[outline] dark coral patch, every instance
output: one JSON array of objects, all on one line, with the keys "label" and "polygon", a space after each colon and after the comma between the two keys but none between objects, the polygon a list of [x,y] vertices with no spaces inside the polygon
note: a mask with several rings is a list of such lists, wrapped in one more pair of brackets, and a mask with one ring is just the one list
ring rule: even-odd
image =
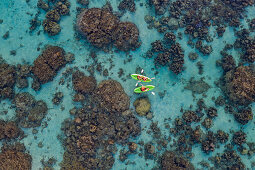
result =
[{"label": "dark coral patch", "polygon": [[95,97],[94,97],[100,106],[110,112],[122,112],[128,109],[130,105],[130,101],[128,96],[125,92],[123,88],[120,83],[114,80],[106,80],[101,82],[99,82],[101,83],[97,86],[95,94]]},{"label": "dark coral patch", "polygon": [[232,70],[226,73],[225,78],[225,84],[226,82],[225,88],[228,96],[230,100],[236,103],[241,105],[245,105],[249,104],[254,101],[255,97],[255,75],[253,71],[247,66],[241,66],[233,70]]},{"label": "dark coral patch", "polygon": [[73,73],[72,79],[74,90],[75,88],[75,91],[85,94],[94,92],[95,89],[97,84],[96,83],[96,79],[94,77],[90,76],[85,76],[84,73],[83,73],[79,71],[75,71],[77,72]]},{"label": "dark coral patch", "polygon": [[38,56],[38,58],[34,61],[34,65],[32,69],[33,74],[38,78],[39,82],[43,84],[48,82],[52,80],[55,76],[57,71],[61,68],[64,67],[67,62],[65,59],[65,52],[61,47],[55,46],[48,46],[43,52],[42,54]]}]

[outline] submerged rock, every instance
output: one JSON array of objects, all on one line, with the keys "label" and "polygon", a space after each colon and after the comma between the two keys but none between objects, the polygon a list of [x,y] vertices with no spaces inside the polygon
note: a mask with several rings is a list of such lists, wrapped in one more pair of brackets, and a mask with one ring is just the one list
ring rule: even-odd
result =
[{"label": "submerged rock", "polygon": [[134,103],[133,104],[135,107],[136,113],[141,116],[143,116],[148,115],[146,114],[150,111],[151,105],[149,99],[147,98],[141,97],[143,98],[140,98],[136,99]]},{"label": "submerged rock", "polygon": [[202,79],[198,80],[194,80],[194,78],[191,78],[187,84],[184,88],[188,90],[192,91],[193,94],[201,94],[207,92],[210,87],[210,85],[209,85]]}]

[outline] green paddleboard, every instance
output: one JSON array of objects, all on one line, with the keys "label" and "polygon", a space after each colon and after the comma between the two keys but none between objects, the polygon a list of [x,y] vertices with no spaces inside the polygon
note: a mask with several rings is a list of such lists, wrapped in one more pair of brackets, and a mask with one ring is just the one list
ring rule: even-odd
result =
[{"label": "green paddleboard", "polygon": [[[151,82],[152,80],[148,77],[142,75],[136,74],[132,74],[131,77],[136,80],[143,82]],[[141,80],[138,79],[139,75],[141,79]],[[146,81],[143,80],[143,78],[146,78]]]},{"label": "green paddleboard", "polygon": [[147,90],[143,91],[141,89],[142,86],[135,88],[134,91],[136,93],[141,93],[149,91],[155,88],[155,86],[151,85],[147,85],[143,87],[148,88]]}]

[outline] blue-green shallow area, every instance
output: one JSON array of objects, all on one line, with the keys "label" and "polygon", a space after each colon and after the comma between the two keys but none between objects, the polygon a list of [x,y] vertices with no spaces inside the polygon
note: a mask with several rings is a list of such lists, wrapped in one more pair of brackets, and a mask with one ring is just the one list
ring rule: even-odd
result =
[{"label": "blue-green shallow area", "polygon": [[[53,157],[57,159],[57,163],[53,168],[60,169],[59,164],[62,160],[64,150],[60,141],[56,138],[61,132],[60,128],[62,123],[65,119],[70,117],[69,111],[75,105],[72,99],[74,93],[70,82],[70,87],[63,86],[58,83],[62,76],[62,73],[69,67],[78,67],[87,74],[88,72],[81,68],[91,64],[92,60],[89,56],[91,46],[83,40],[77,41],[74,36],[75,32],[73,28],[76,20],[76,7],[78,6],[75,0],[70,0],[71,5],[70,16],[63,16],[60,22],[61,32],[57,36],[51,37],[43,33],[43,27],[41,26],[32,33],[29,33],[29,20],[33,18],[37,11],[37,0],[30,0],[28,3],[24,0],[20,1],[16,0],[2,0],[0,3],[0,18],[3,22],[0,26],[0,53],[5,60],[10,64],[20,64],[27,63],[31,64],[37,58],[41,51],[37,51],[37,47],[42,47],[47,44],[63,47],[65,51],[72,52],[75,56],[75,61],[59,71],[54,81],[44,84],[39,92],[36,92],[30,88],[23,90],[31,93],[37,100],[41,99],[45,101],[50,109],[42,124],[47,121],[48,126],[36,128],[38,130],[37,139],[35,139],[31,129],[23,129],[27,137],[22,140],[33,159],[32,165],[32,169],[36,170],[42,167],[40,159]],[[153,138],[146,132],[149,128],[152,121],[157,121],[163,135],[169,136],[170,132],[165,127],[165,123],[169,123],[172,128],[173,119],[182,115],[180,108],[187,109],[192,105],[196,106],[196,101],[193,97],[191,91],[184,90],[184,87],[191,77],[200,78],[196,64],[188,59],[188,53],[195,50],[186,45],[188,38],[184,35],[182,40],[177,40],[185,51],[185,70],[177,76],[166,68],[164,67],[157,69],[159,73],[153,83],[156,87],[154,90],[155,96],[148,94],[151,104],[154,117],[150,120],[143,117],[139,117],[142,128],[142,132],[140,136],[130,140],[136,142],[136,141],[153,142]],[[135,51],[129,53],[134,57],[131,63],[122,64],[127,57],[125,53],[106,53],[102,51],[97,52],[99,62],[104,62],[104,68],[109,68],[110,66],[108,59],[112,57],[115,67],[110,70],[110,77],[120,82],[125,89],[125,91],[131,98],[131,107],[133,108],[132,104],[139,95],[134,94],[133,91],[136,82],[132,79],[127,79],[127,81],[122,81],[118,76],[119,67],[124,69],[125,76],[134,73],[137,66],[143,68],[147,76],[154,77],[154,73],[150,70],[154,67],[153,59],[146,59],[142,57],[150,47],[151,42],[162,38],[162,34],[160,34],[155,30],[149,30],[144,20],[144,16],[148,14],[154,15],[154,11],[145,5],[140,8],[140,4],[145,1],[136,1],[136,13],[131,13],[127,12],[121,19],[123,21],[130,21],[134,23],[138,26],[142,43],[141,47]],[[233,43],[235,39],[234,33],[232,28],[227,28],[223,38],[214,37],[214,41],[212,42],[213,52],[208,56],[203,56],[197,51],[199,55],[199,59],[204,65],[204,72],[205,80],[211,87],[207,93],[207,98],[196,94],[196,99],[203,98],[207,106],[214,106],[214,102],[210,100],[213,96],[217,97],[221,94],[221,90],[215,86],[214,81],[218,80],[222,74],[222,70],[216,66],[215,62],[221,57],[219,53],[226,43]],[[122,162],[118,160],[119,155],[119,151],[114,155],[115,161],[113,169],[119,170],[127,168],[132,170],[145,169],[151,169],[157,164],[156,160],[146,160],[135,154],[130,155],[126,161]],[[220,129],[228,132],[231,130],[238,131],[241,126],[234,120],[233,116],[225,113],[223,107],[217,107],[219,116],[214,120],[214,124],[211,130],[216,131]],[[218,148],[211,154],[202,153],[199,145],[195,145],[193,148],[194,157],[191,161],[197,169],[202,167],[197,163],[203,160],[207,160],[211,156],[223,151],[223,147]],[[12,103],[6,99],[0,103],[0,111],[4,110],[8,110],[8,114],[4,115],[0,114],[0,119],[9,120],[15,115],[15,110],[10,108]],[[255,142],[254,120],[243,127],[243,131],[247,134],[247,141],[251,142]],[[59,91],[64,92],[64,100],[60,106],[54,106],[51,101],[53,94]],[[105,1],[90,0],[89,7],[102,7],[105,3]],[[255,161],[254,157],[248,159],[248,156],[241,156],[242,160],[248,168],[251,168],[251,162]],[[248,10],[248,18],[255,15],[255,8],[251,6]],[[118,11],[117,7],[119,0],[110,1],[114,11]],[[105,79],[102,75],[95,73],[96,78],[98,82]],[[6,41],[2,37],[8,30],[10,34]],[[44,19],[45,12],[43,10],[39,17],[40,21]],[[237,61],[239,55],[236,51],[231,52]],[[158,94],[166,90],[165,96],[162,99]],[[16,50],[16,56],[10,55],[10,50]],[[211,28],[211,35],[215,36],[215,29]],[[128,161],[135,162],[135,164],[124,165]],[[43,142],[43,148],[38,147],[39,142]],[[243,22],[244,27],[247,27],[246,21]],[[37,35],[38,30],[41,30],[41,34]],[[122,149],[122,146],[118,146],[118,150]],[[160,154],[164,152],[155,150]],[[61,112],[61,107],[66,108]],[[168,144],[168,149],[171,149],[170,144]],[[170,118],[172,120],[164,120]],[[254,111],[254,105],[252,107]]]}]

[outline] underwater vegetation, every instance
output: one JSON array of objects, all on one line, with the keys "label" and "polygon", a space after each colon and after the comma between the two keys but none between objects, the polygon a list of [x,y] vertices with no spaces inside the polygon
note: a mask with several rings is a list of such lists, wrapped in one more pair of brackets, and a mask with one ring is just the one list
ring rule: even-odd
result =
[{"label": "underwater vegetation", "polygon": [[[0,16],[0,31],[1,35],[0,48],[0,169],[16,170],[44,169],[78,170],[109,169],[160,169],[164,170],[223,169],[255,169],[255,160],[254,122],[253,118],[255,95],[255,21],[254,14],[255,0],[136,0],[103,1],[81,0],[28,0],[21,2],[28,10],[22,21],[26,21],[26,31],[18,31],[13,22],[11,26],[6,26],[9,18]],[[155,97],[148,93],[134,94],[135,82],[129,76],[134,73],[141,74],[145,68],[148,77],[156,76],[151,82],[155,87]],[[0,11],[7,8],[20,14],[25,13],[14,8],[16,0],[9,2],[0,2]],[[7,53],[5,49],[11,49]]]}]

